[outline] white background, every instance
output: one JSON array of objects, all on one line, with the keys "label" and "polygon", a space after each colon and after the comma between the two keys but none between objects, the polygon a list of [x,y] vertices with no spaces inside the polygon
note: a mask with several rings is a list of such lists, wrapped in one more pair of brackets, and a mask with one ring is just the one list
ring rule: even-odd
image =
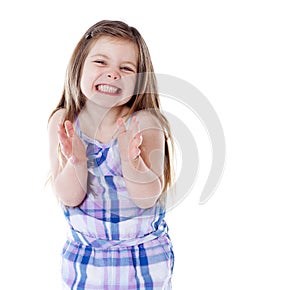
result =
[{"label": "white background", "polygon": [[[196,126],[200,152],[200,167],[199,178],[186,200],[168,214],[168,221],[176,257],[173,285],[174,290],[189,289],[236,289],[300,289],[300,238],[299,231],[300,213],[299,180],[300,148],[299,127],[300,123],[299,106],[300,49],[299,32],[300,22],[298,1],[271,1],[263,0],[241,1],[105,1],[62,1],[3,1],[0,8],[1,50],[0,59],[1,81],[1,211],[1,289],[59,289],[59,254],[64,241],[64,220],[53,195],[44,185],[48,168],[47,143],[47,118],[60,98],[66,66],[74,46],[89,26],[102,19],[122,20],[139,29],[148,44],[156,72],[179,77],[193,84],[209,99],[220,119],[225,133],[227,149],[225,172],[216,192],[206,204],[200,206],[198,202],[209,167],[210,149],[207,135],[201,125]],[[183,119],[192,128],[197,122],[190,112],[190,118]]]}]

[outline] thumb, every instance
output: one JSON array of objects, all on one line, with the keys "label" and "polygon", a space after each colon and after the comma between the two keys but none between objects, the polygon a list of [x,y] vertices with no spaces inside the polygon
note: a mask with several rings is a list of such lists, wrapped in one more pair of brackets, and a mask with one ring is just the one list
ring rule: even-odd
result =
[{"label": "thumb", "polygon": [[118,126],[119,128],[119,132],[117,133],[121,134],[127,131],[126,130],[125,124],[123,118],[119,118],[117,121]]},{"label": "thumb", "polygon": [[66,120],[64,124],[65,129],[68,137],[73,137],[74,135],[74,131],[73,124],[68,120]]}]

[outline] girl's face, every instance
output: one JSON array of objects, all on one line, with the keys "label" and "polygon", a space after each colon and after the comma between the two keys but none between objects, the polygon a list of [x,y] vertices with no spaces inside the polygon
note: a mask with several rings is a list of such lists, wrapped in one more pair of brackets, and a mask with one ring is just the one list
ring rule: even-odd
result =
[{"label": "girl's face", "polygon": [[101,36],[92,46],[90,51],[84,63],[80,85],[83,94],[97,105],[111,108],[111,107],[123,105],[129,101],[133,94],[135,86],[138,61],[138,50],[137,45],[130,41],[107,36]]}]

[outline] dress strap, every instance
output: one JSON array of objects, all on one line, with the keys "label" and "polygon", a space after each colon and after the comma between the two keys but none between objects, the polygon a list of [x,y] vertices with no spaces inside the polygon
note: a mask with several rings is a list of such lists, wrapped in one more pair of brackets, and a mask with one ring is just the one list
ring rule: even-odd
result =
[{"label": "dress strap", "polygon": [[74,121],[75,131],[79,136],[81,131],[80,129],[80,126],[79,119],[77,115],[75,115]]}]

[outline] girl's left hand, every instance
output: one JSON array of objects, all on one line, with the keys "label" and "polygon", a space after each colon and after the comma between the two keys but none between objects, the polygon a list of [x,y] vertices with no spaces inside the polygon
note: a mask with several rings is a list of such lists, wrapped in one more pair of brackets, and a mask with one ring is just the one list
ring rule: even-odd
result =
[{"label": "girl's left hand", "polygon": [[128,129],[127,130],[123,119],[122,118],[118,119],[119,132],[118,135],[118,144],[120,152],[121,158],[130,161],[137,159],[140,156],[141,152],[140,146],[141,146],[143,138],[141,133],[139,129],[139,123],[136,117],[135,115],[132,119]]}]

